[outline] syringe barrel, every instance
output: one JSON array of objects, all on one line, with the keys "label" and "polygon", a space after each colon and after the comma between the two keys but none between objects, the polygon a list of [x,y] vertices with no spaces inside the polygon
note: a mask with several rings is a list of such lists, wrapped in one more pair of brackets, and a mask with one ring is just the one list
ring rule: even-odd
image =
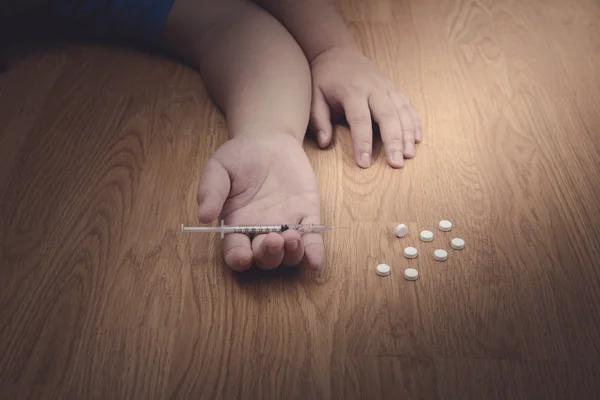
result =
[{"label": "syringe barrel", "polygon": [[287,229],[294,230],[298,231],[299,233],[322,232],[328,230],[329,228],[328,226],[319,224],[289,224],[288,226],[287,224]]},{"label": "syringe barrel", "polygon": [[283,224],[279,225],[250,225],[246,226],[242,225],[233,227],[231,227],[233,233],[254,234],[264,234],[272,232],[284,232],[288,230],[294,230],[300,233],[305,233],[322,230],[318,227],[325,227],[324,225],[304,224]]},{"label": "syringe barrel", "polygon": [[240,225],[236,226],[226,227],[227,231],[226,232],[238,233],[247,234],[264,234],[272,232],[280,232],[286,229],[281,228],[286,225]]}]

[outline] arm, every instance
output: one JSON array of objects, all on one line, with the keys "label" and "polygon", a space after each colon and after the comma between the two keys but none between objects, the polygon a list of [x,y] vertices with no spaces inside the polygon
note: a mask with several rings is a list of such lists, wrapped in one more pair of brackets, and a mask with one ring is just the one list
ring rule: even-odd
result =
[{"label": "arm", "polygon": [[293,38],[277,20],[250,2],[234,0],[178,0],[175,4],[166,27],[167,44],[199,69],[205,83],[215,102],[224,111],[231,136],[291,133],[299,142],[303,140],[308,123],[311,97],[311,82],[309,66],[301,49]]},{"label": "arm", "polygon": [[336,8],[333,0],[254,0],[254,2],[264,8],[282,23],[291,33],[301,46],[309,62],[315,59],[319,54],[336,47],[355,47],[354,39]]},{"label": "arm", "polygon": [[[320,209],[317,182],[302,144],[308,123],[311,98],[311,79],[309,65],[301,49],[293,38],[277,20],[254,4],[245,0],[177,0],[167,22],[166,37],[168,46],[199,69],[204,82],[217,105],[225,112],[231,140],[224,143],[210,158],[203,169],[198,190],[198,218],[201,223],[208,223],[220,216],[228,225],[266,223],[320,223]],[[234,270],[243,271],[255,263],[259,268],[270,269],[280,265],[297,265],[303,260],[312,268],[320,268],[324,261],[323,239],[319,233],[306,233],[301,236],[292,229],[281,233],[259,234],[251,239],[243,234],[227,234],[222,242],[225,262]]]},{"label": "arm", "polygon": [[372,143],[373,137],[372,122],[376,122],[379,126],[389,165],[395,168],[404,167],[404,158],[412,158],[415,154],[415,144],[421,140],[420,123],[415,109],[406,95],[400,92],[392,81],[370,60],[359,49],[336,8],[333,0],[253,0],[258,4],[275,16],[291,33],[301,46],[311,66],[313,93],[311,116],[311,131],[316,135],[319,146],[326,147],[331,143],[333,135],[331,117],[339,116],[343,113],[349,125],[354,144],[354,153],[357,164],[366,169],[371,165]]}]

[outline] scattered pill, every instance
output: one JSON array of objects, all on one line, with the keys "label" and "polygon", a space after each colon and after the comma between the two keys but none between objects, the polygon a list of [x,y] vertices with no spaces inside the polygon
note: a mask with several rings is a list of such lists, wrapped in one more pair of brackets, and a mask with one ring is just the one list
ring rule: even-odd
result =
[{"label": "scattered pill", "polygon": [[434,251],[434,259],[441,262],[446,261],[448,258],[448,252],[442,249],[438,249]]},{"label": "scattered pill", "polygon": [[447,232],[451,230],[452,228],[452,224],[450,221],[446,220],[443,220],[439,222],[439,229],[442,231]]},{"label": "scattered pill", "polygon": [[406,280],[413,281],[417,280],[418,276],[418,272],[417,270],[412,268],[409,268],[404,271],[404,277]]},{"label": "scattered pill", "polygon": [[465,243],[463,239],[459,238],[453,238],[451,241],[451,246],[452,248],[457,250],[461,250],[465,247]]},{"label": "scattered pill", "polygon": [[408,228],[407,226],[403,224],[399,224],[394,230],[395,235],[400,238],[406,236],[408,233]]},{"label": "scattered pill", "polygon": [[424,242],[429,242],[433,241],[434,236],[433,232],[427,230],[420,232],[420,239]]},{"label": "scattered pill", "polygon": [[404,256],[407,258],[412,259],[417,257],[418,253],[417,249],[414,247],[406,247],[404,250]]},{"label": "scattered pill", "polygon": [[390,275],[391,271],[391,269],[389,265],[385,264],[380,264],[376,267],[376,271],[377,275],[382,276],[386,276]]}]

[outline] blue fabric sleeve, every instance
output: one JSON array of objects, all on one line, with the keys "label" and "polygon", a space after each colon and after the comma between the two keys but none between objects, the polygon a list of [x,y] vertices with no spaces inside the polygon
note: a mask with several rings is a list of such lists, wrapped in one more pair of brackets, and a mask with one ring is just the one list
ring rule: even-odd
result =
[{"label": "blue fabric sleeve", "polygon": [[70,23],[96,36],[123,37],[143,41],[154,41],[162,39],[168,16],[175,0],[54,0],[52,5],[51,16]]}]

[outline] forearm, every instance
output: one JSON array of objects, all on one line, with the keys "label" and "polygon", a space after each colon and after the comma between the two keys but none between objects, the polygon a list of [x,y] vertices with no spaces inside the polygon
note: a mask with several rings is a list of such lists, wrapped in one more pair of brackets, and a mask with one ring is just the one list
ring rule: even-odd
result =
[{"label": "forearm", "polygon": [[343,46],[355,47],[354,39],[337,9],[334,0],[254,0],[254,2],[264,8],[282,23],[291,33],[301,46],[310,63],[318,55],[331,48]]},{"label": "forearm", "polygon": [[225,113],[229,132],[233,137],[243,135],[266,135],[289,132],[301,142],[304,137],[308,123],[311,97],[311,82],[309,66],[299,46],[282,25],[261,9],[249,3],[240,9],[228,9],[223,20],[216,23],[208,30],[178,29],[179,35],[171,35],[171,41],[176,40],[179,50],[199,69],[205,83],[215,102]]}]

